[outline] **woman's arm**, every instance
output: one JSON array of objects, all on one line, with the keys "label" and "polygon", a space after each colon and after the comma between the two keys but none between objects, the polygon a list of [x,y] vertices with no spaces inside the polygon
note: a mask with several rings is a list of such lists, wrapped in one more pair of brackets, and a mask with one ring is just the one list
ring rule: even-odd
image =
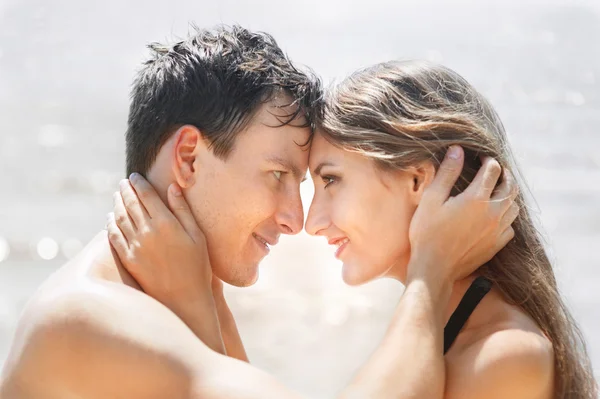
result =
[{"label": "woman's arm", "polygon": [[429,398],[434,399],[443,398],[444,389],[443,330],[443,315],[440,309],[444,309],[450,294],[450,286],[446,284],[427,284],[422,281],[413,281],[407,285],[394,314],[393,319],[382,342],[346,388],[342,392],[340,399],[389,398]]},{"label": "woman's arm", "polygon": [[[514,235],[511,225],[517,215],[510,211],[516,194],[513,180],[507,175],[497,191],[492,195],[493,188],[501,173],[499,166],[494,160],[486,157],[478,174],[467,190],[457,197],[448,199],[450,191],[462,169],[462,150],[458,159],[446,157],[432,183],[427,189],[411,223],[410,231],[411,257],[407,271],[407,285],[383,341],[342,394],[342,398],[418,398],[441,399],[445,397],[445,365],[443,350],[444,315],[454,281],[468,275],[490,259],[511,240]],[[472,397],[489,397],[485,395]]]},{"label": "woman's arm", "polygon": [[[342,394],[344,398],[416,397],[443,398],[445,376],[443,355],[443,317],[440,313],[446,308],[450,287],[454,281],[469,274],[492,257],[512,238],[510,225],[515,218],[505,216],[514,199],[514,188],[508,175],[493,197],[492,190],[500,174],[497,163],[487,160],[471,186],[460,196],[448,199],[449,194],[462,166],[462,156],[457,159],[448,159],[444,161],[434,181],[428,189],[411,225],[411,238],[412,258],[410,263],[407,287],[385,338],[380,346]],[[169,204],[174,213],[183,210],[173,222],[163,226],[163,240],[167,240],[183,231],[182,225],[187,225],[186,230],[193,230],[194,219],[181,196],[173,197],[169,193]],[[162,252],[146,257],[154,266],[158,274],[170,273],[169,264],[179,265],[188,258],[180,256],[190,250],[182,250],[165,258]],[[158,247],[138,242],[133,248],[150,252]],[[236,328],[231,342],[240,342]],[[134,252],[128,259],[143,259]],[[142,188],[137,188],[138,183],[133,183],[139,195]],[[147,192],[141,198],[152,197]]]}]

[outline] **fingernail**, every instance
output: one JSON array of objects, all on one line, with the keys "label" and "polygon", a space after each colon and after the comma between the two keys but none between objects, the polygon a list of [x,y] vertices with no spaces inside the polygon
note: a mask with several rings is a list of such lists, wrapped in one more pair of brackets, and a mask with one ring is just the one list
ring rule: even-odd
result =
[{"label": "fingernail", "polygon": [[448,151],[448,157],[451,159],[457,160],[460,159],[461,155],[461,154],[460,150],[458,146],[451,146]]},{"label": "fingernail", "polygon": [[177,197],[182,195],[182,192],[178,184],[174,183],[171,188],[172,192],[173,195]]},{"label": "fingernail", "polygon": [[133,182],[134,182],[139,179],[139,174],[135,172],[133,173],[129,176],[129,180]]},{"label": "fingernail", "polygon": [[126,188],[128,184],[128,180],[127,179],[124,179],[120,180],[119,185],[121,189]]}]

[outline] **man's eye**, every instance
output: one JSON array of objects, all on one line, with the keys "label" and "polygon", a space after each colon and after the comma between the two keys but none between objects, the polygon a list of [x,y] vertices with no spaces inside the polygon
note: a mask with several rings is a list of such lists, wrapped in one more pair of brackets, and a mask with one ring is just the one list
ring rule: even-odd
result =
[{"label": "man's eye", "polygon": [[273,173],[277,180],[281,180],[282,171],[273,171]]}]

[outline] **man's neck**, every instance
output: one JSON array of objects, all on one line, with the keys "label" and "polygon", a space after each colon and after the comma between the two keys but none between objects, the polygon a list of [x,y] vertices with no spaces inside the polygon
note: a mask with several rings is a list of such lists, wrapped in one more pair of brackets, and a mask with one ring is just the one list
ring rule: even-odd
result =
[{"label": "man's neck", "polygon": [[91,266],[91,272],[94,276],[108,281],[120,283],[130,286],[141,291],[141,288],[134,278],[125,268],[120,261],[118,256],[110,244],[106,230],[101,230],[91,241],[88,245],[86,257],[89,257],[90,262],[86,262]]}]

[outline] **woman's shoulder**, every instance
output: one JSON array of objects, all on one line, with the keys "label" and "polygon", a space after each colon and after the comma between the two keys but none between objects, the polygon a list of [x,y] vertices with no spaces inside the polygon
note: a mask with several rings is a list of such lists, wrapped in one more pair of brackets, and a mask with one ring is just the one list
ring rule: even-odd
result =
[{"label": "woman's shoulder", "polygon": [[481,310],[488,312],[488,320],[465,331],[459,344],[447,359],[447,398],[494,397],[521,397],[542,398],[551,397],[553,382],[553,345],[532,319],[519,308],[498,300],[486,309]]}]

